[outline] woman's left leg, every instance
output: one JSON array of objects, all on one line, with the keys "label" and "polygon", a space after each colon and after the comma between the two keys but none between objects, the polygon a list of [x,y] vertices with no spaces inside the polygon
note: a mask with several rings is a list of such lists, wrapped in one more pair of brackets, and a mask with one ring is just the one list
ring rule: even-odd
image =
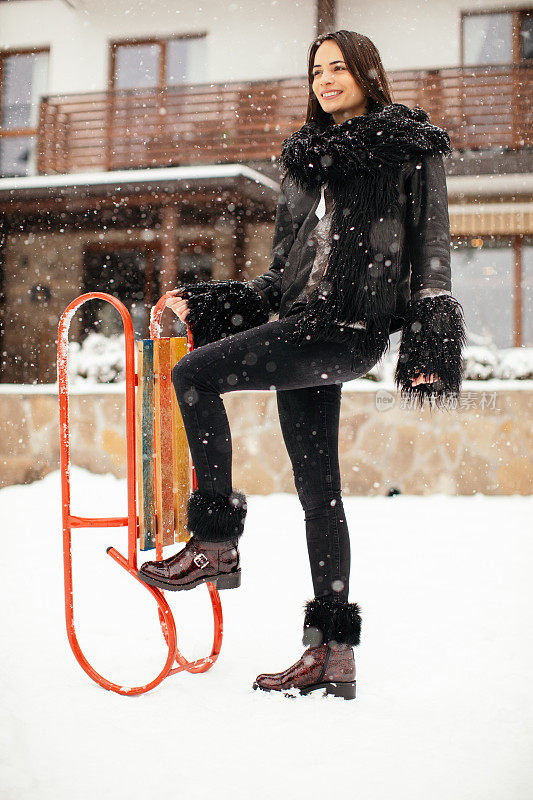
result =
[{"label": "woman's left leg", "polygon": [[307,604],[304,625],[304,644],[310,645],[299,660],[281,672],[258,675],[253,687],[269,691],[282,691],[298,689],[305,694],[318,689],[349,699],[355,698],[355,662],[352,647],[359,642],[360,627],[359,606],[349,602],[350,540],[341,494],[341,481],[338,454],[338,439],[341,399],[341,384],[332,384],[277,392],[280,423],[287,450],[291,459],[296,488],[304,511],[308,550],[315,598]]},{"label": "woman's left leg", "polygon": [[338,440],[341,400],[341,384],[332,384],[277,392],[277,399],[280,423],[287,451],[291,460],[296,489],[304,511],[307,543],[315,598],[329,597],[347,601],[349,592],[350,552],[350,539],[341,494],[341,481],[338,450]]}]

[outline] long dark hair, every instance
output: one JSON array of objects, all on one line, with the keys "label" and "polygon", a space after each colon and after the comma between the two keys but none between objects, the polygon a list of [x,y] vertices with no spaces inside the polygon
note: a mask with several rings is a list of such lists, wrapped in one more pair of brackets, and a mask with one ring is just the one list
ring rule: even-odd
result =
[{"label": "long dark hair", "polygon": [[313,68],[316,51],[325,40],[333,40],[339,46],[348,70],[368,98],[367,111],[373,110],[393,102],[390,85],[378,51],[372,41],[367,37],[354,31],[340,30],[335,32],[329,32],[319,35],[310,46],[308,54],[308,72],[309,92],[307,113],[305,122],[315,121],[324,125],[329,124],[333,121],[333,116],[323,110],[312,88],[313,80]]}]

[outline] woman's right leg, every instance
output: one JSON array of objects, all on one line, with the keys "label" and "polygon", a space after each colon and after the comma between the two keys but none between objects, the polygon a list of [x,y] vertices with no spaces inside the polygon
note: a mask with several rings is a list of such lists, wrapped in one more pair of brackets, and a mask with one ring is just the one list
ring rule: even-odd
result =
[{"label": "woman's right leg", "polygon": [[[183,564],[172,557],[161,562],[149,562],[140,569],[140,577],[158,579],[159,574],[173,566],[160,585],[164,588],[188,588],[212,577],[234,575],[238,567],[238,556],[232,556],[233,546],[243,530],[246,507],[244,494],[232,491],[232,451],[231,434],[221,394],[238,390],[271,389],[281,391],[311,387],[328,388],[323,397],[334,397],[341,383],[365,373],[373,365],[360,359],[353,367],[350,351],[333,342],[297,344],[294,340],[295,318],[286,318],[258,326],[196,349],[182,358],[173,370],[173,382],[183,419],[197,479],[198,487],[188,500],[188,527],[195,534],[194,541],[228,544],[224,563],[213,564],[207,553],[195,553],[196,562]],[[347,571],[342,564],[337,570],[340,582],[347,583]],[[308,506],[310,518],[317,508]],[[333,447],[330,454],[332,459],[337,447]],[[326,414],[328,403],[322,407]]]}]

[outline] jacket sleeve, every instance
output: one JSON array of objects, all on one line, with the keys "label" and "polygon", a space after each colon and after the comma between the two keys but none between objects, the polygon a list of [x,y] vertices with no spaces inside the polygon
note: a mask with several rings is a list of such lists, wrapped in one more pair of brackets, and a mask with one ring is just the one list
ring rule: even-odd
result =
[{"label": "jacket sleeve", "polygon": [[253,288],[240,281],[229,279],[227,280],[200,282],[190,285],[178,286],[179,295],[186,299],[189,312],[186,318],[186,322],[191,331],[195,347],[201,346],[268,322],[268,312],[264,298]]},{"label": "jacket sleeve", "polygon": [[[456,405],[463,373],[462,350],[467,341],[462,306],[452,295],[450,256],[450,229],[445,169],[442,155],[431,153],[420,157],[406,180],[406,244],[411,265],[411,298],[407,308],[401,336],[398,361],[395,373],[396,383],[403,397],[421,408],[427,404],[445,408]],[[438,376],[432,384],[425,383],[412,387],[411,382],[419,374]]]},{"label": "jacket sleeve", "polygon": [[445,169],[442,154],[425,154],[416,161],[415,168],[407,179],[406,240],[411,266],[411,297],[414,301],[423,296],[451,295],[450,238],[450,229]]},{"label": "jacket sleeve", "polygon": [[295,239],[296,229],[289,211],[282,180],[282,189],[277,205],[271,267],[264,274],[245,282],[232,280],[201,282],[190,286],[180,287],[182,296],[188,301],[189,313],[186,320],[191,330],[195,346],[200,346],[226,337],[234,333],[268,322],[270,313],[279,309],[281,297],[281,286],[283,273],[288,255]]},{"label": "jacket sleeve", "polygon": [[271,257],[272,259],[270,268],[263,274],[247,282],[247,285],[259,292],[268,304],[269,311],[274,312],[279,309],[281,298],[281,287],[283,274],[289,253],[294,243],[297,232],[288,207],[287,198],[283,190],[283,183],[282,190],[279,197],[276,211],[275,226]]}]

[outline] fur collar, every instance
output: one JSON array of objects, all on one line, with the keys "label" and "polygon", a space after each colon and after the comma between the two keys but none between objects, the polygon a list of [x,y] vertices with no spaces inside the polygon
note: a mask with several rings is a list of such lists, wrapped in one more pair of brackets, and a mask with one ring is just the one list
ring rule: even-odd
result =
[{"label": "fur collar", "polygon": [[[311,295],[298,323],[296,336],[298,341],[346,341],[356,351],[377,358],[384,354],[389,344],[389,329],[396,303],[396,288],[393,276],[398,275],[397,227],[399,220],[399,173],[405,162],[424,153],[451,154],[449,134],[430,123],[427,113],[418,107],[411,109],[401,103],[381,106],[374,103],[367,114],[349,119],[340,124],[310,122],[283,141],[279,164],[302,190],[313,190],[327,182],[335,202],[332,224],[332,245],[324,278]],[[360,320],[366,320],[366,329],[350,328],[342,325]]]},{"label": "fur collar", "polygon": [[377,107],[364,115],[354,117],[339,124],[322,125],[316,122],[310,122],[284,140],[279,161],[302,189],[313,189],[326,181],[337,182],[365,174],[370,175],[381,169],[392,170],[424,152],[432,152],[447,155],[452,152],[449,136],[446,131],[430,123],[427,113],[419,107],[412,109],[402,104],[395,103]]}]

